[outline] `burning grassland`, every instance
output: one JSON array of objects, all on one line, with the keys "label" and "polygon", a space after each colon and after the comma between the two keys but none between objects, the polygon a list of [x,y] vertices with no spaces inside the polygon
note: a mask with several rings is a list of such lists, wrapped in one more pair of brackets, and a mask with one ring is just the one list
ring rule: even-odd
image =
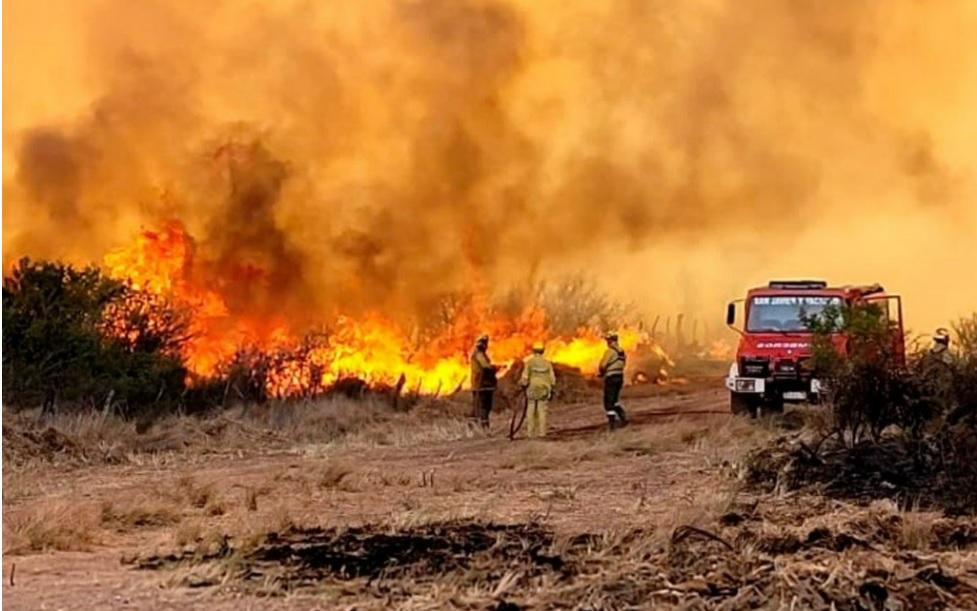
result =
[{"label": "burning grassland", "polygon": [[[563,306],[537,291],[514,300],[491,302],[474,294],[445,295],[434,318],[389,317],[377,312],[348,313],[307,310],[303,316],[289,317],[265,311],[248,297],[245,301],[210,274],[209,259],[195,255],[193,240],[176,224],[161,232],[142,232],[132,248],[112,253],[101,268],[21,259],[4,278],[4,370],[7,405],[26,408],[42,405],[46,414],[61,407],[118,411],[128,416],[177,409],[199,411],[227,403],[310,398],[336,393],[352,397],[381,396],[404,408],[422,397],[450,396],[468,388],[473,340],[484,332],[492,338],[489,355],[503,377],[514,373],[534,342],[544,341],[547,355],[563,372],[562,378],[579,388],[579,378],[592,378],[606,348],[602,333],[612,321],[630,358],[633,381],[663,381],[674,363],[653,335],[621,318],[609,319],[607,310],[587,309],[569,328]],[[551,313],[557,315],[561,329],[549,323]]]},{"label": "burning grassland", "polygon": [[[257,305],[236,286],[244,278],[260,287],[269,275],[253,264],[216,263],[199,254],[193,240],[180,223],[174,221],[157,231],[143,231],[131,246],[107,254],[103,264],[108,274],[151,296],[163,298],[188,317],[186,339],[179,351],[193,379],[226,378],[235,367],[255,378],[269,397],[315,396],[347,377],[423,395],[450,394],[468,386],[469,356],[475,337],[484,332],[492,338],[490,353],[495,362],[508,366],[527,355],[533,341],[545,341],[548,359],[592,376],[605,349],[600,329],[586,323],[604,313],[599,310],[579,313],[575,333],[558,335],[548,322],[550,314],[537,302],[524,303],[514,311],[504,313],[473,296],[453,303],[443,300],[437,321],[400,321],[375,312],[355,316],[334,312],[305,312],[299,319]],[[633,325],[619,329],[623,349],[631,351],[641,348],[643,369],[653,366],[651,379],[657,379],[673,362],[653,339]],[[109,323],[109,331],[123,326]],[[252,295],[264,294],[259,287]]]}]

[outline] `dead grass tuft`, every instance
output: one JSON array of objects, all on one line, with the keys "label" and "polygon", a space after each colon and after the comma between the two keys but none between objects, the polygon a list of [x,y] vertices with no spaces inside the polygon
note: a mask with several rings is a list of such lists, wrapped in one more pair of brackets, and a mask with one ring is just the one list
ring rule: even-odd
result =
[{"label": "dead grass tuft", "polygon": [[940,515],[933,512],[911,511],[902,512],[899,542],[901,547],[913,550],[929,550],[936,539],[935,527]]},{"label": "dead grass tuft", "polygon": [[186,503],[192,507],[199,509],[205,508],[214,499],[215,491],[213,483],[199,484],[193,476],[187,474],[180,477],[177,483],[177,495]]},{"label": "dead grass tuft", "polygon": [[521,471],[542,471],[560,467],[572,460],[573,449],[567,445],[545,441],[527,440],[520,444],[511,451],[504,454],[498,464],[499,468]]},{"label": "dead grass tuft", "polygon": [[212,498],[204,508],[204,512],[208,515],[214,517],[220,516],[226,513],[227,509],[222,500],[218,498]]},{"label": "dead grass tuft", "polygon": [[317,477],[317,485],[323,489],[333,489],[337,488],[353,473],[353,469],[346,463],[332,461],[327,463]]},{"label": "dead grass tuft", "polygon": [[2,483],[3,506],[6,506],[38,496],[44,491],[44,479],[36,470],[30,468],[14,469],[8,467],[3,470]]},{"label": "dead grass tuft", "polygon": [[100,523],[104,526],[110,527],[120,532],[125,532],[136,529],[161,527],[179,523],[182,518],[181,514],[170,505],[165,504],[161,499],[138,498],[129,500],[113,500],[102,502],[100,509]]},{"label": "dead grass tuft", "polygon": [[199,543],[204,535],[204,528],[199,520],[187,520],[180,524],[173,532],[173,542],[177,547],[182,548]]},{"label": "dead grass tuft", "polygon": [[245,508],[250,512],[257,511],[258,507],[257,499],[258,497],[258,491],[254,488],[245,488],[245,495],[244,500]]},{"label": "dead grass tuft", "polygon": [[3,524],[5,548],[3,553],[14,555],[53,550],[64,551],[87,551],[97,542],[96,535],[99,520],[94,505],[60,501],[36,503],[25,509],[14,513],[8,512],[4,517]]},{"label": "dead grass tuft", "polygon": [[938,539],[937,528],[943,517],[940,512],[928,511],[923,511],[917,506],[902,508],[894,501],[890,499],[876,500],[870,504],[870,511],[874,522],[879,525],[884,526],[887,533],[903,549],[924,551],[932,548]]}]

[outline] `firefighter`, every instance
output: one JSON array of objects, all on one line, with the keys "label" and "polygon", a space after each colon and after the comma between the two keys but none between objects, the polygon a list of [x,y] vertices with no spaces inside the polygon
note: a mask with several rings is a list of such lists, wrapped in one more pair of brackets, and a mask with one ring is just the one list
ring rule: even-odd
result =
[{"label": "firefighter", "polygon": [[954,422],[956,417],[952,408],[954,391],[954,358],[950,350],[950,338],[949,331],[944,328],[938,328],[933,335],[933,343],[929,350],[920,363],[924,388],[929,396],[949,412],[948,422]]},{"label": "firefighter", "polygon": [[494,393],[497,386],[497,375],[498,367],[493,365],[487,351],[490,338],[486,335],[481,335],[477,340],[470,358],[471,368],[471,384],[473,395],[473,417],[479,419],[484,428],[489,426],[489,417],[493,404]]},{"label": "firefighter", "polygon": [[945,328],[938,328],[934,334],[933,339],[933,345],[930,350],[930,357],[936,361],[945,365],[952,365],[953,358],[949,348],[950,342],[950,338],[949,331]]},{"label": "firefighter", "polygon": [[626,361],[626,355],[618,342],[618,335],[612,332],[604,335],[608,348],[600,362],[598,374],[604,381],[603,403],[610,429],[613,430],[627,424],[628,422],[625,411],[618,401],[623,387]]},{"label": "firefighter", "polygon": [[533,354],[525,360],[520,380],[520,384],[526,394],[527,404],[527,434],[529,438],[546,437],[546,423],[548,402],[552,399],[556,380],[552,364],[543,357],[544,347],[542,343],[537,342],[532,347]]}]

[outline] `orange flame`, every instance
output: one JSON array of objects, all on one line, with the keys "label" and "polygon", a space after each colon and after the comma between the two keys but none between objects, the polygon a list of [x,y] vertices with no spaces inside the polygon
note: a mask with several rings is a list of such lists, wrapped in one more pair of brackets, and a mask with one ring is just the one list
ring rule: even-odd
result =
[{"label": "orange flame", "polygon": [[[467,385],[469,370],[468,356],[477,333],[486,332],[492,339],[489,353],[495,362],[507,365],[527,355],[533,341],[545,341],[548,357],[555,362],[580,369],[585,374],[594,374],[606,344],[597,330],[582,330],[573,338],[554,337],[547,327],[545,312],[534,306],[515,317],[504,317],[473,307],[457,315],[449,326],[421,342],[412,341],[405,328],[377,314],[357,318],[340,317],[330,324],[330,332],[312,341],[284,322],[231,312],[216,283],[195,278],[194,243],[180,223],[171,221],[158,231],[143,231],[133,244],[105,256],[104,267],[110,276],[127,280],[136,288],[164,296],[190,313],[189,338],[181,354],[190,373],[197,378],[212,378],[244,348],[275,355],[269,362],[265,390],[274,397],[298,396],[326,387],[343,378],[356,377],[371,385],[395,385],[401,382],[406,389],[427,395],[453,392]],[[666,355],[639,330],[619,330],[621,347],[629,351],[643,343]]]}]

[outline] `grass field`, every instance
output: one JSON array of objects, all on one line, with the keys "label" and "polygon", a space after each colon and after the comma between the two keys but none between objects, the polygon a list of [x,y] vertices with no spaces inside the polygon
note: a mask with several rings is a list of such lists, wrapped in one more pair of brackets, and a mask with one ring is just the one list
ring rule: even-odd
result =
[{"label": "grass field", "polygon": [[138,435],[133,425],[97,416],[65,418],[41,427],[30,413],[4,416],[4,604],[12,608],[448,608],[801,608],[820,607],[957,608],[977,604],[977,522],[881,501],[857,503],[825,498],[810,491],[758,492],[745,484],[746,455],[818,417],[803,411],[777,419],[748,420],[725,415],[725,396],[714,378],[681,385],[629,389],[632,427],[609,434],[596,400],[552,407],[552,436],[544,441],[508,440],[509,413],[500,412],[487,433],[468,424],[465,401],[422,405],[410,413],[394,413],[382,406],[340,401],[233,412],[209,419],[172,418]]}]

